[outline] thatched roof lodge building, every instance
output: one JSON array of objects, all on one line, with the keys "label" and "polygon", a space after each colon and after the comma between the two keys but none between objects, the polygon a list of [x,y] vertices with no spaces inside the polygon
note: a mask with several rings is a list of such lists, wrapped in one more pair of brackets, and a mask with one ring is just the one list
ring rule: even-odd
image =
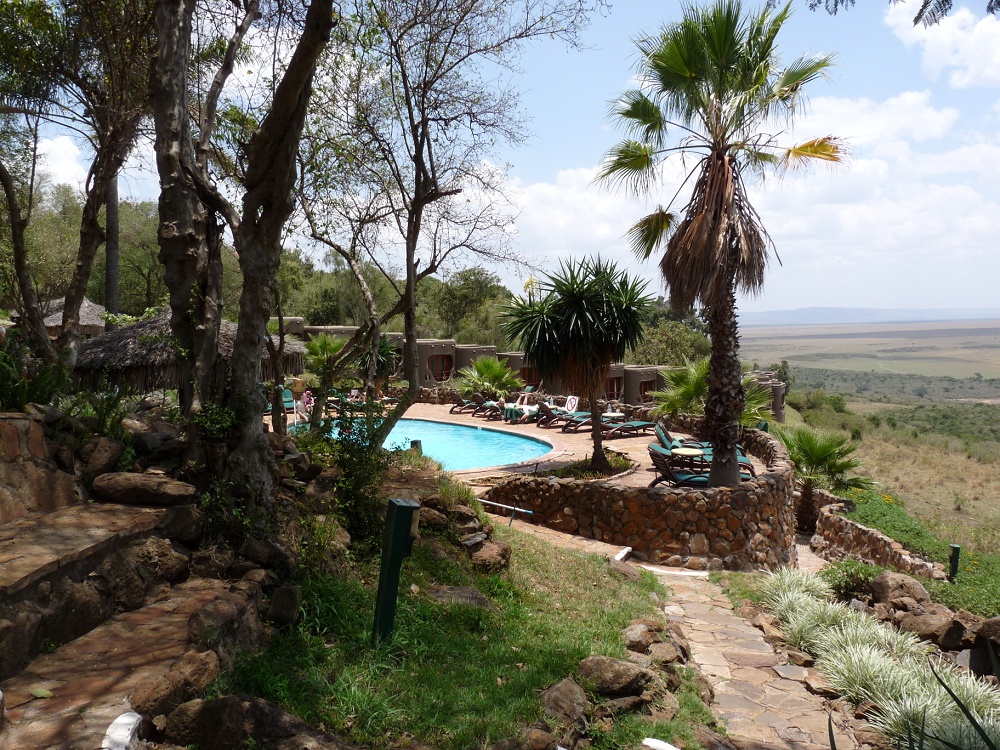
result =
[{"label": "thatched roof lodge building", "polygon": [[[81,304],[79,315],[79,335],[81,339],[87,339],[103,334],[105,330],[105,307],[84,298]],[[40,302],[45,328],[51,338],[57,339],[61,333],[65,298],[58,298]],[[15,311],[11,315],[19,323],[19,314]]]},{"label": "thatched roof lodge building", "polygon": [[[177,389],[180,383],[180,358],[169,323],[170,312],[168,308],[151,318],[80,343],[74,377],[80,387],[96,390],[103,386],[114,388],[133,394],[145,394],[156,390]],[[297,339],[286,337],[283,361],[284,373],[296,376],[304,371],[305,346]],[[219,334],[219,356],[227,363],[231,359],[237,330],[237,324],[222,320]],[[265,348],[261,374],[266,378],[269,373],[269,354]]]}]

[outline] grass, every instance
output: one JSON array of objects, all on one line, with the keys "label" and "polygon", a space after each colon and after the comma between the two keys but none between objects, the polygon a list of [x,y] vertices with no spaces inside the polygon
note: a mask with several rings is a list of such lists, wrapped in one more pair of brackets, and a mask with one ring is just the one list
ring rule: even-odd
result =
[{"label": "grass", "polygon": [[629,470],[634,466],[631,461],[626,455],[604,447],[604,453],[611,466],[611,474],[606,474],[590,470],[590,458],[581,459],[561,468],[546,472],[538,472],[538,476],[555,476],[561,478],[566,478],[586,480],[599,479],[619,474]]},{"label": "grass", "polygon": [[[908,514],[891,493],[868,491],[851,491],[849,495],[856,505],[855,510],[847,514],[849,518],[869,527],[881,531],[911,551],[947,565],[950,552],[949,543],[941,539]],[[933,599],[954,609],[965,609],[987,618],[1000,615],[1000,556],[977,551],[965,551],[962,556],[959,573],[954,584],[940,581],[926,581],[926,586]]]},{"label": "grass", "polygon": [[[416,741],[441,749],[479,747],[511,736],[541,716],[538,691],[572,674],[582,658],[593,653],[623,656],[620,631],[632,618],[650,613],[649,593],[661,588],[648,573],[639,584],[626,583],[613,576],[603,560],[562,551],[512,529],[497,527],[496,536],[515,547],[510,569],[502,575],[479,575],[450,559],[440,559],[429,546],[418,544],[403,567],[395,632],[390,642],[375,650],[370,644],[377,570],[373,563],[356,569],[354,580],[305,579],[303,622],[275,638],[264,653],[241,658],[233,674],[217,690],[252,693],[274,701],[300,717],[365,747],[386,748]],[[626,719],[597,734],[594,748],[622,747],[641,735],[689,741],[691,721],[711,721],[701,703],[680,695],[682,710],[674,720],[657,726]],[[498,607],[496,611],[436,603],[424,594],[432,583],[476,586]]]}]

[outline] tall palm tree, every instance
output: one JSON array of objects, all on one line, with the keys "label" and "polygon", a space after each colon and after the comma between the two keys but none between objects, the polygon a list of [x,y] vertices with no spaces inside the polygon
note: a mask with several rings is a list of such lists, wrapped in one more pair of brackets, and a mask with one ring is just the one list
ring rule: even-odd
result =
[{"label": "tall palm tree", "polygon": [[[655,250],[666,248],[660,264],[674,309],[687,310],[699,301],[708,311],[712,347],[705,424],[715,448],[709,483],[713,487],[739,482],[736,447],[743,404],[735,291],[754,294],[761,290],[771,241],[746,193],[745,177],[761,177],[769,167],[783,169],[815,159],[837,162],[845,155],[839,140],[825,136],[782,149],[776,141],[782,123],[788,123],[800,102],[804,85],[823,75],[831,60],[830,56],[802,58],[784,68],[779,67],[775,38],[790,14],[790,6],[745,14],[739,0],[721,0],[710,6],[686,8],[682,21],[666,26],[657,36],[637,40],[639,89],[624,92],[611,112],[626,131],[626,138],[607,153],[597,178],[644,195],[652,192],[663,172],[662,163],[673,155],[696,160],[666,209],[661,206],[629,228],[630,245],[640,258],[648,258]],[[691,197],[679,214],[671,212],[671,204],[690,181]]]},{"label": "tall palm tree", "polygon": [[516,298],[507,310],[505,331],[511,340],[519,341],[528,364],[536,368],[543,379],[556,379],[588,398],[595,417],[592,428],[594,450],[591,460],[591,470],[609,472],[610,466],[603,452],[600,416],[597,412],[597,403],[606,381],[610,364],[620,360],[643,340],[642,316],[652,300],[644,294],[646,282],[631,278],[614,265],[597,258],[559,264],[560,270],[539,283],[528,298]]}]

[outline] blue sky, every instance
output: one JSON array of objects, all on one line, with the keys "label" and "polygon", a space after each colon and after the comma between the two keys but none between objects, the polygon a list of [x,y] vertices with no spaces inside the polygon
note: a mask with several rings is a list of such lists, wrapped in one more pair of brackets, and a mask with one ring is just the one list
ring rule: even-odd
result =
[{"label": "blue sky", "polygon": [[[783,263],[772,262],[761,296],[740,301],[740,309],[760,311],[812,306],[936,308],[1000,307],[996,290],[1000,274],[1000,143],[1000,21],[984,12],[985,3],[956,8],[941,24],[928,29],[911,26],[916,0],[894,5],[864,0],[834,17],[796,1],[794,14],[778,40],[784,61],[806,54],[835,53],[838,59],[829,79],[810,86],[807,110],[798,119],[788,140],[831,134],[847,139],[852,156],[845,166],[817,168],[752,186],[752,196]],[[568,50],[558,42],[540,42],[525,51],[519,83],[533,135],[520,147],[505,149],[501,155],[510,165],[511,191],[521,212],[516,223],[516,247],[529,263],[494,269],[516,291],[532,269],[553,270],[561,258],[598,254],[614,258],[649,280],[651,290],[662,291],[655,262],[639,263],[629,253],[623,237],[628,226],[652,205],[592,185],[603,152],[620,138],[606,116],[608,103],[629,86],[635,60],[631,39],[680,16],[680,4],[618,0],[606,15],[595,17],[584,37],[585,50]],[[49,169],[59,181],[79,181],[83,175],[78,149],[66,138],[49,142]],[[155,176],[132,169],[120,192],[144,199],[155,196]],[[652,203],[667,200],[674,190],[666,183]]]}]

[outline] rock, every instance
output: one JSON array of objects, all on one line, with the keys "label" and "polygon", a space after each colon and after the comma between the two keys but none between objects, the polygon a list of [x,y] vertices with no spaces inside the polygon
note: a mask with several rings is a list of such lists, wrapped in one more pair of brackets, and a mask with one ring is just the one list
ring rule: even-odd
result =
[{"label": "rock", "polygon": [[1000,646],[1000,617],[994,617],[989,619],[983,620],[978,625],[978,634],[982,639],[986,639],[991,641],[998,646]]},{"label": "rock", "polygon": [[441,512],[433,508],[424,506],[420,508],[419,519],[419,526],[433,531],[442,531],[446,529],[448,525],[448,518]]},{"label": "rock", "polygon": [[243,747],[249,738],[249,733],[244,724],[244,710],[240,699],[233,695],[211,700],[193,700],[179,706],[168,715],[165,734],[168,741],[183,746],[196,746],[201,750],[237,750]]},{"label": "rock", "polygon": [[302,598],[302,591],[300,586],[296,585],[279,586],[272,592],[270,603],[265,617],[279,627],[294,624],[299,617]]},{"label": "rock", "polygon": [[97,477],[93,484],[93,492],[103,499],[124,504],[159,507],[192,504],[198,500],[197,490],[193,485],[161,476],[120,472],[111,472]]},{"label": "rock", "polygon": [[684,634],[683,629],[679,623],[672,621],[668,625],[668,629],[671,641],[679,651],[684,662],[690,661],[691,655],[691,647]]},{"label": "rock", "polygon": [[132,444],[138,453],[150,455],[156,453],[172,436],[161,432],[148,431],[132,433]]},{"label": "rock", "polygon": [[705,750],[737,750],[735,745],[725,738],[702,724],[694,724],[691,729],[694,740]]},{"label": "rock", "polygon": [[558,746],[557,738],[550,733],[540,729],[534,728],[527,728],[520,737],[521,745],[526,750],[555,750]]},{"label": "rock", "polygon": [[222,579],[226,579],[230,567],[235,560],[235,553],[227,547],[219,545],[200,549],[194,552],[191,561],[191,573],[198,577]]},{"label": "rock", "polygon": [[115,470],[121,457],[126,449],[123,442],[104,437],[98,437],[95,443],[86,464],[86,476],[91,480],[99,476]]},{"label": "rock", "polygon": [[781,644],[785,642],[785,637],[783,632],[779,627],[768,624],[762,628],[763,638],[769,644],[773,646]]},{"label": "rock", "polygon": [[648,704],[644,697],[640,696],[625,696],[623,697],[610,699],[598,707],[597,712],[597,717],[604,718],[624,713],[635,713],[644,711]]},{"label": "rock", "polygon": [[[749,600],[744,599],[740,604],[737,610],[738,613],[753,624],[758,627],[756,620],[761,614],[755,605]],[[767,617],[773,617],[770,615],[764,615]]]},{"label": "rock", "polygon": [[676,647],[671,643],[655,643],[648,649],[649,656],[653,663],[659,666],[676,662],[680,660],[681,656]]},{"label": "rock", "polygon": [[898,573],[887,571],[875,577],[871,582],[870,587],[873,603],[883,602],[888,603],[903,597],[909,597],[918,602],[930,601],[930,597],[924,586],[913,577]]},{"label": "rock", "polygon": [[146,590],[146,581],[140,573],[136,564],[120,551],[114,551],[98,567],[92,575],[97,579],[102,580],[111,593],[113,613],[119,613],[129,611],[139,608],[144,602]]},{"label": "rock", "polygon": [[44,615],[39,634],[42,641],[48,641],[60,644],[67,643],[98,626],[111,616],[111,599],[103,597],[91,583],[76,583],[64,577],[53,589],[49,604]]},{"label": "rock", "polygon": [[809,667],[806,677],[803,681],[808,691],[816,695],[823,697],[839,697],[839,695],[819,672]]},{"label": "rock", "polygon": [[790,663],[797,666],[810,667],[814,665],[815,661],[814,657],[806,652],[795,649],[787,646],[784,650]]},{"label": "rock", "polygon": [[427,591],[428,596],[437,601],[447,604],[457,604],[493,610],[497,609],[488,598],[477,589],[473,587],[451,586],[432,584]]},{"label": "rock", "polygon": [[589,705],[584,690],[571,678],[566,678],[541,693],[541,703],[545,713],[563,724],[584,724]]},{"label": "rock", "polygon": [[611,697],[640,694],[653,677],[652,673],[626,661],[604,656],[594,655],[581,660],[579,667],[580,676],[594,686],[594,690],[597,694]]},{"label": "rock", "polygon": [[[263,634],[257,604],[252,595],[245,590],[232,590],[205,605],[188,619],[188,643],[210,648],[219,656],[221,668],[226,670],[231,669],[237,654],[260,648]],[[251,582],[242,582],[234,586],[253,586]]]},{"label": "rock", "polygon": [[240,549],[240,556],[255,563],[260,566],[265,567],[270,564],[272,557],[272,547],[265,542],[252,537],[247,537],[244,541]]},{"label": "rock", "polygon": [[654,721],[671,721],[680,710],[679,702],[675,695],[669,692],[663,692],[651,706],[651,719]]},{"label": "rock", "polygon": [[174,584],[185,580],[188,576],[191,554],[180,545],[155,536],[132,543],[123,550],[123,555],[136,569],[147,585],[163,582]]},{"label": "rock", "polygon": [[216,654],[209,650],[188,650],[167,673],[158,679],[142,685],[130,695],[129,700],[134,709],[148,718],[170,713],[190,695],[204,690],[219,676],[219,661]]},{"label": "rock", "polygon": [[892,621],[894,612],[888,603],[882,602],[877,602],[873,608],[873,615],[878,621]]},{"label": "rock", "polygon": [[38,631],[42,621],[42,616],[34,611],[26,611],[22,610],[12,613],[8,613],[4,619],[0,619],[0,678],[9,676],[19,670],[31,652],[32,644],[36,644]]},{"label": "rock", "polygon": [[608,562],[610,570],[617,575],[625,580],[634,582],[638,582],[642,580],[642,575],[640,571],[633,566],[625,562],[616,559],[612,557],[608,557]]},{"label": "rock", "polygon": [[928,614],[924,615],[909,613],[905,613],[898,623],[900,630],[913,633],[923,640],[938,644],[951,627],[953,622],[951,617],[935,614]]},{"label": "rock", "polygon": [[649,655],[631,651],[626,651],[626,659],[632,663],[644,669],[650,669],[653,665],[653,661]]},{"label": "rock", "polygon": [[942,650],[949,651],[958,651],[967,646],[967,633],[966,626],[956,617],[949,618],[950,622],[948,626],[939,636],[937,643]]},{"label": "rock", "polygon": [[492,540],[487,540],[480,543],[471,553],[470,560],[475,567],[485,571],[496,572],[506,569],[509,564],[512,550],[510,546],[505,543]]},{"label": "rock", "polygon": [[182,505],[174,507],[161,523],[157,530],[168,539],[183,542],[196,542],[203,536],[207,522],[207,515],[203,510],[194,505]]},{"label": "rock", "polygon": [[627,649],[640,653],[649,653],[649,650],[652,645],[661,641],[659,633],[651,629],[644,623],[634,623],[626,627],[622,632],[622,639]]}]

